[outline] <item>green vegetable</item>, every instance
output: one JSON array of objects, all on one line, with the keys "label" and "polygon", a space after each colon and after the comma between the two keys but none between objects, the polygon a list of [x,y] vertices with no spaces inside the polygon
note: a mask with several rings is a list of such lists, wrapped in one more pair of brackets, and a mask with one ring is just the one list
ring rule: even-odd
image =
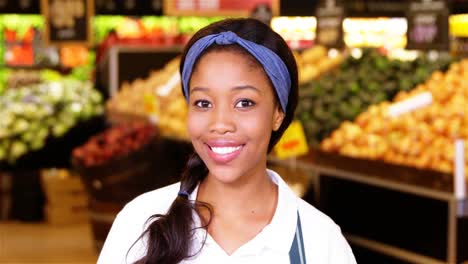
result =
[{"label": "green vegetable", "polygon": [[53,82],[49,82],[20,88],[8,89],[3,96],[0,96],[0,160],[6,160],[12,164],[19,158],[30,151],[38,150],[44,147],[49,137],[61,137],[79,123],[94,116],[102,113],[102,97],[97,91],[93,89],[91,83],[79,81],[68,78],[62,78]]}]

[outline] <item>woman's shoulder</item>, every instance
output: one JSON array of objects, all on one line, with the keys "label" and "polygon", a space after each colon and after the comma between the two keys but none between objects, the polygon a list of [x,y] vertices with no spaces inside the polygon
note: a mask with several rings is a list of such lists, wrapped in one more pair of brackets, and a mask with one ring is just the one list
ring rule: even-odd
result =
[{"label": "woman's shoulder", "polygon": [[164,214],[169,208],[172,203],[176,197],[179,190],[180,182],[170,185],[154,190],[144,193],[138,196],[131,201],[126,204],[124,208],[120,211],[119,215],[130,215],[133,217],[140,216],[146,220],[151,216],[155,214]]},{"label": "woman's shoulder", "polygon": [[328,216],[323,213],[319,210],[302,199],[298,198],[298,205],[301,221],[301,225],[304,237],[306,250],[312,259],[319,260],[317,263],[338,263],[355,264],[356,262],[351,249],[341,231],[340,227]]},{"label": "woman's shoulder", "polygon": [[[176,197],[178,192],[179,185],[178,183],[142,194],[135,198],[124,206],[124,207],[117,215],[108,234],[104,245],[101,251],[98,263],[131,263],[142,257],[146,249],[140,238],[149,223],[150,217],[156,214],[165,214]],[[128,262],[125,260],[132,260]]]}]

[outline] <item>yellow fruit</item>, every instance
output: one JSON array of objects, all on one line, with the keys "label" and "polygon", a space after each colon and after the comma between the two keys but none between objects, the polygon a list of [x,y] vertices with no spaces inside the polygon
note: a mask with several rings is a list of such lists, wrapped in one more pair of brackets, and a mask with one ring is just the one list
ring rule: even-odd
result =
[{"label": "yellow fruit", "polygon": [[327,50],[324,46],[316,45],[315,47],[303,51],[301,55],[303,64],[304,63],[315,63],[321,59],[322,58],[327,56]]}]

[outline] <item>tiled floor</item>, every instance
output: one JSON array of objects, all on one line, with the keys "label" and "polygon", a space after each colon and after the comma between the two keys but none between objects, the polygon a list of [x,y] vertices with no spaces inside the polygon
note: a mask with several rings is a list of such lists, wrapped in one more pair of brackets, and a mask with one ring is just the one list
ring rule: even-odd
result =
[{"label": "tiled floor", "polygon": [[0,263],[21,264],[33,264],[37,263],[60,264],[87,264],[96,263],[97,257],[94,247],[90,226],[87,224],[56,226],[44,223],[37,224],[13,222],[0,222]]}]

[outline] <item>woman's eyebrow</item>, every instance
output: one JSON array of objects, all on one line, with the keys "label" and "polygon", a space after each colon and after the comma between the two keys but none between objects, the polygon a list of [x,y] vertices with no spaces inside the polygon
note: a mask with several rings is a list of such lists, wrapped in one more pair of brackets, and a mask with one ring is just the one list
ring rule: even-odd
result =
[{"label": "woman's eyebrow", "polygon": [[[239,86],[235,86],[231,88],[231,91],[235,91],[246,90],[252,90],[260,94],[262,94],[262,92],[257,88],[253,86],[249,85],[241,85]],[[209,88],[203,87],[197,87],[191,88],[190,91],[191,94],[195,92],[206,92],[210,90]]]},{"label": "woman's eyebrow", "polygon": [[191,94],[198,91],[199,92],[205,92],[209,91],[209,88],[201,87],[195,87],[191,89],[190,90],[190,94]]},{"label": "woman's eyebrow", "polygon": [[247,90],[252,90],[260,94],[262,94],[262,92],[257,88],[253,86],[249,85],[243,85],[239,86],[236,86],[231,88],[232,91]]}]

